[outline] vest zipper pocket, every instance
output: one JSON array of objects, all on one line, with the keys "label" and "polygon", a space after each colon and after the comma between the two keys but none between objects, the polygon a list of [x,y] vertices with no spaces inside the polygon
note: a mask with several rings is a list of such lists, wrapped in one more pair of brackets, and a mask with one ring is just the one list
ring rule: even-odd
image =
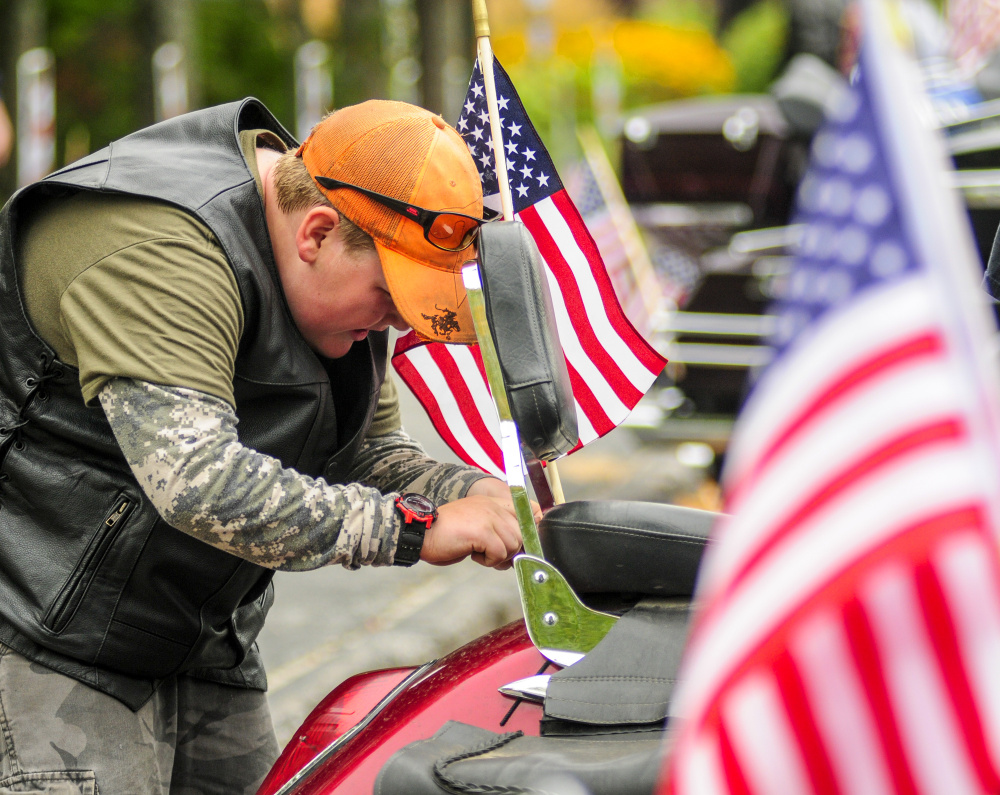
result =
[{"label": "vest zipper pocket", "polygon": [[75,614],[81,603],[110,547],[119,534],[134,506],[134,502],[127,497],[120,497],[89,544],[79,562],[46,615],[44,624],[52,631],[57,634],[63,631]]}]

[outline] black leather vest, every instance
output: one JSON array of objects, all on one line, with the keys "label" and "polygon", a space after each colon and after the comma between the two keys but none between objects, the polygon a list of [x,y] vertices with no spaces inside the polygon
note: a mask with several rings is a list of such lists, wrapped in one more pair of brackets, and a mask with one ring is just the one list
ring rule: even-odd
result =
[{"label": "black leather vest", "polygon": [[17,282],[18,225],[35,198],[85,190],[131,194],[170,202],[200,218],[218,238],[234,271],[243,304],[244,330],[235,366],[234,389],[240,441],[300,472],[336,483],[343,478],[372,419],[385,370],[387,334],[372,334],[339,360],[322,359],[309,348],[292,322],[277,276],[259,192],[239,145],[240,130],[268,128],[292,146],[295,141],[257,99],[194,112],[134,133],[18,192],[0,215],[0,640],[29,658],[88,683],[136,709],[154,692],[158,680],[183,673],[261,690],[267,685],[254,642],[272,600],[271,572],[209,546],[164,523],[140,489],[120,451],[101,408],[85,406],[76,370],[58,361],[52,349],[36,334],[25,315]]}]

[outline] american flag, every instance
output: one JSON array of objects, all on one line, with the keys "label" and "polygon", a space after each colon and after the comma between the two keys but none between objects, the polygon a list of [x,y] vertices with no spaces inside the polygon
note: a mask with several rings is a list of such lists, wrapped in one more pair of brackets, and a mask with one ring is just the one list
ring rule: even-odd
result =
[{"label": "american flag", "polygon": [[899,78],[902,65],[879,52],[892,45],[866,43],[859,76],[813,144],[811,166],[799,192],[798,221],[806,225],[787,292],[776,304],[775,358],[758,379],[737,424],[724,471],[725,510],[699,579],[698,607],[672,713],[681,716],[658,793],[975,793],[1000,791],[1000,569],[996,553],[998,466],[994,372],[980,367],[987,344],[985,304],[968,300],[976,266],[967,223],[944,182],[943,160],[932,157],[936,143],[902,96],[913,81]]},{"label": "american flag", "polygon": [[[638,334],[621,309],[598,249],[562,184],[551,159],[535,131],[505,71],[493,61],[505,157],[516,218],[526,225],[544,259],[559,333],[576,401],[581,446],[607,433],[625,419],[665,365],[665,360]],[[445,442],[465,461],[499,476],[503,474],[498,425],[478,347],[421,342],[412,332],[398,339],[392,360],[397,371],[422,404]],[[476,63],[462,114],[456,125],[479,168],[486,203],[498,209],[499,193],[482,71]]]},{"label": "american flag", "polygon": [[664,289],[664,295],[678,307],[684,307],[696,290],[702,279],[701,269],[696,258],[681,248],[669,242],[654,244],[650,253],[653,266]]},{"label": "american flag", "polygon": [[581,160],[572,169],[567,180],[567,190],[583,219],[596,244],[613,285],[618,299],[627,317],[644,335],[653,332],[653,321],[630,265],[625,245],[591,168],[585,160]]}]

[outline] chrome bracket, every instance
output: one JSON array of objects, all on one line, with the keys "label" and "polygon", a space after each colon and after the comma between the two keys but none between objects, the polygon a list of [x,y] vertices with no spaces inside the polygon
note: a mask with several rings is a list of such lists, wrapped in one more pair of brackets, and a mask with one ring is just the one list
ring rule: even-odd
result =
[{"label": "chrome bracket", "polygon": [[545,561],[526,486],[525,466],[516,425],[512,417],[498,355],[489,326],[478,263],[472,262],[465,265],[462,272],[489,386],[498,415],[506,477],[519,523],[525,552],[514,560],[522,606],[530,638],[543,656],[561,666],[571,665],[594,647],[617,621],[616,617],[592,610],[583,604],[564,577],[554,566]]},{"label": "chrome bracket", "polygon": [[528,633],[534,644],[545,657],[563,666],[571,664],[595,647],[605,636],[618,619],[614,616],[592,610],[582,603],[562,574],[544,559],[528,555],[519,555],[514,562]]}]

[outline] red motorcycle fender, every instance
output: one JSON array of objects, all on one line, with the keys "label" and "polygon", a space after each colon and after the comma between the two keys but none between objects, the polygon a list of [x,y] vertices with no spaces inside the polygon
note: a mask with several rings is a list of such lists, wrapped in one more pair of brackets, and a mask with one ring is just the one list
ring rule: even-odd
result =
[{"label": "red motorcycle fender", "polygon": [[499,694],[499,686],[539,673],[549,665],[528,639],[523,621],[517,621],[477,639],[437,661],[416,669],[396,669],[362,674],[344,682],[323,700],[300,727],[259,790],[258,795],[325,795],[329,793],[371,793],[379,770],[393,753],[409,743],[432,736],[447,720],[455,720],[497,732],[520,730],[526,734],[539,735],[542,705]]}]

